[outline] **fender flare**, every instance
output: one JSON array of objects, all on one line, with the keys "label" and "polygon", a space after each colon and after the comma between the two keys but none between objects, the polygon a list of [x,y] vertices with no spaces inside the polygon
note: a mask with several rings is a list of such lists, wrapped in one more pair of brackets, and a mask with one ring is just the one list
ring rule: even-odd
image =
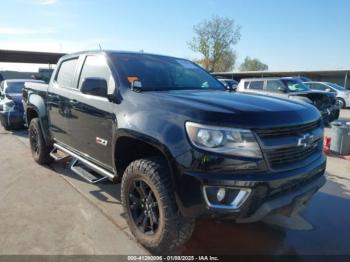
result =
[{"label": "fender flare", "polygon": [[130,129],[120,128],[117,130],[117,134],[115,137],[113,149],[115,153],[115,148],[117,144],[119,139],[124,138],[131,138],[137,140],[139,140],[155,148],[162,153],[162,154],[168,162],[172,162],[175,158],[172,155],[170,150],[163,144],[157,139],[150,136],[146,134],[135,131]]},{"label": "fender flare", "polygon": [[32,94],[28,97],[28,101],[27,103],[25,112],[26,114],[26,120],[29,127],[28,117],[27,113],[29,109],[35,111],[39,119],[42,132],[44,139],[47,143],[51,143],[51,136],[49,130],[49,124],[47,112],[46,105],[43,98],[40,96],[36,94]]}]

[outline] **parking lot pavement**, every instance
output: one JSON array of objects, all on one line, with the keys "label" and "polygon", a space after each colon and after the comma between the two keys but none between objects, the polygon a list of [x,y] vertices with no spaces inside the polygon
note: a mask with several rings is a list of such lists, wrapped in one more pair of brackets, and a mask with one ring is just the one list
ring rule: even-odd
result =
[{"label": "parking lot pavement", "polygon": [[[28,141],[25,130],[9,135],[0,134],[0,144],[5,143],[8,154],[0,157],[1,175],[5,170],[6,176],[0,179],[0,198],[6,197],[9,193],[10,198],[0,203],[0,221],[5,221],[0,227],[0,252],[8,252],[35,253],[29,246],[25,249],[21,248],[22,242],[14,240],[23,237],[23,229],[32,233],[25,238],[28,244],[32,240],[39,246],[42,253],[72,253],[77,252],[83,254],[92,252],[101,253],[119,252],[126,253],[128,249],[121,250],[114,246],[125,241],[132,248],[131,253],[145,252],[135,242],[131,242],[120,231],[131,237],[124,218],[120,200],[120,185],[113,184],[108,182],[97,185],[90,184],[82,180],[67,169],[67,162],[56,162],[48,169],[37,166],[31,158],[28,148]],[[289,218],[273,217],[265,222],[250,224],[237,224],[230,221],[198,221],[193,236],[182,251],[183,254],[290,254],[294,255],[313,254],[350,254],[350,226],[348,222],[350,215],[350,162],[335,156],[328,156],[327,175],[328,182],[312,200],[308,208],[299,217]],[[41,214],[34,220],[25,218],[33,213],[30,208],[16,208],[24,205],[22,197],[30,196],[31,206],[35,206],[35,213]],[[35,236],[40,230],[35,228],[39,222],[49,234],[39,234]],[[350,121],[350,110],[342,110],[341,117]],[[59,222],[62,217],[67,218],[56,225],[49,222],[57,215]],[[18,218],[22,229],[10,229]],[[83,244],[74,245],[80,236],[86,240]],[[5,205],[9,210],[7,219],[3,219]],[[54,249],[55,243],[59,244],[60,248]],[[53,236],[56,231],[59,233],[57,237]],[[8,238],[13,240],[6,245]],[[20,162],[15,156],[21,156]],[[331,133],[328,127],[326,134]],[[27,179],[20,179],[23,175]],[[65,200],[70,200],[68,205]]]},{"label": "parking lot pavement", "polygon": [[[19,136],[20,140],[15,136],[0,129],[0,222],[0,255],[9,254],[126,254],[147,254],[147,252],[134,241],[129,238],[116,223],[112,221],[50,168],[37,165],[33,160],[28,147],[22,143],[23,137]],[[19,131],[19,135],[24,133]]]}]

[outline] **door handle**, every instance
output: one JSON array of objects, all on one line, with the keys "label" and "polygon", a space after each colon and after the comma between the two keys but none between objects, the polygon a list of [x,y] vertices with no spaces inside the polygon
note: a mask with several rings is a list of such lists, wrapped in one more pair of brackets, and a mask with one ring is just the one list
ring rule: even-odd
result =
[{"label": "door handle", "polygon": [[80,102],[76,101],[78,100],[73,99],[69,100],[69,103],[73,105],[76,105]]}]

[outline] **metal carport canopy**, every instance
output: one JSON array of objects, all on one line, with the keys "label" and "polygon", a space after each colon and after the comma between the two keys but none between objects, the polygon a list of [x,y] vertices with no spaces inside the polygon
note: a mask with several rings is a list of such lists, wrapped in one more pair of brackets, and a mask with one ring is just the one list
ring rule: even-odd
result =
[{"label": "metal carport canopy", "polygon": [[294,76],[312,76],[316,77],[325,76],[343,76],[346,74],[350,75],[350,69],[348,70],[342,69],[344,70],[316,70],[294,71],[261,71],[229,72],[215,72],[211,74],[222,77],[233,78],[237,78],[238,80],[242,78],[261,77],[271,77]]},{"label": "metal carport canopy", "polygon": [[49,64],[56,64],[61,57],[66,54],[62,53],[38,52],[30,51],[6,50],[1,50],[0,48],[0,62],[24,63],[28,63]]}]

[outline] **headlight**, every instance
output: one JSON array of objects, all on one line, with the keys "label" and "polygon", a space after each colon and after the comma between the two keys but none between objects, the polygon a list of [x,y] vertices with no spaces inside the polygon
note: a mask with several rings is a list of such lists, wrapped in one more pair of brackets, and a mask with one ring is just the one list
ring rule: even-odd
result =
[{"label": "headlight", "polygon": [[212,126],[207,126],[191,122],[186,122],[186,130],[191,142],[195,147],[208,151],[229,155],[247,157],[262,158],[261,150],[252,132],[249,130],[244,129],[228,128]]},{"label": "headlight", "polygon": [[15,105],[13,101],[8,101],[9,102],[5,102],[3,105],[3,111],[10,111]]}]

